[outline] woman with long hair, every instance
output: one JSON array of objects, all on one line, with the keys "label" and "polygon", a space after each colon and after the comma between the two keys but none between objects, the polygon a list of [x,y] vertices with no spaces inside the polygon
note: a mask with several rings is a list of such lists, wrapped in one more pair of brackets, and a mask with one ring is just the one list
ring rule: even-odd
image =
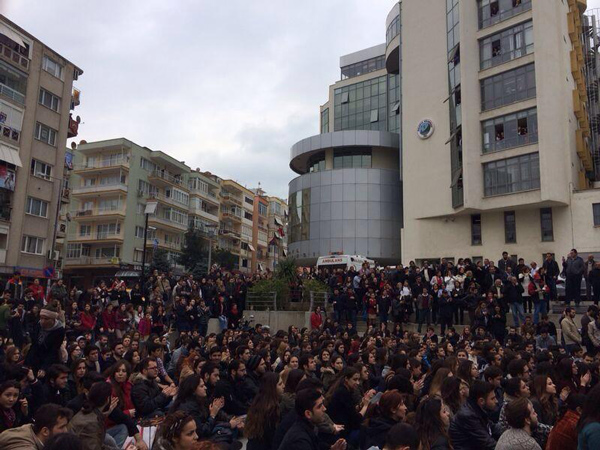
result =
[{"label": "woman with long hair", "polygon": [[[299,383],[306,375],[304,371],[300,369],[295,369],[288,372],[285,383],[284,391],[280,403],[280,416],[283,418],[286,414],[288,412],[294,409],[296,389]],[[283,372],[281,375],[283,379]]]},{"label": "woman with long hair", "polygon": [[450,422],[450,414],[447,408],[441,399],[430,397],[423,400],[417,407],[415,421],[415,426],[419,439],[421,450],[453,450],[448,433],[448,429]]},{"label": "woman with long hair", "polygon": [[369,408],[366,414],[366,418],[364,431],[365,437],[365,443],[364,448],[376,447],[380,448],[384,448],[384,446],[387,434],[392,427],[406,418],[407,408],[402,394],[397,390],[392,390],[384,392],[378,403]]},{"label": "woman with long hair", "polygon": [[470,359],[460,361],[456,376],[466,382],[470,386],[473,382],[473,381],[479,378],[479,374],[477,365]]},{"label": "woman with long hair", "polygon": [[443,381],[448,377],[453,376],[452,372],[448,369],[444,367],[440,367],[436,372],[431,382],[428,392],[430,396],[441,396],[441,389]]},{"label": "woman with long hair", "polygon": [[111,366],[106,372],[107,380],[111,385],[112,389],[112,396],[118,398],[118,406],[123,412],[131,417],[135,417],[135,408],[131,396],[132,384],[129,380],[131,375],[131,366],[126,360],[120,360]]},{"label": "woman with long hair", "polygon": [[[200,439],[214,439],[217,435],[220,428],[230,428],[232,431],[226,440],[233,441],[234,434],[234,430],[239,427],[241,420],[237,418],[230,418],[222,409],[224,405],[224,398],[218,398],[214,399],[209,403],[207,396],[207,388],[201,376],[197,374],[191,374],[182,381],[179,386],[178,394],[170,409],[170,413],[183,411],[190,415],[196,423],[197,433]],[[220,435],[219,438],[225,438]]]},{"label": "woman with long hair", "polygon": [[244,427],[244,434],[248,439],[247,450],[270,450],[272,446],[274,435],[281,418],[279,404],[284,391],[284,386],[279,374],[268,372],[262,376],[259,391],[248,410],[247,416]]},{"label": "woman with long hair", "polygon": [[356,443],[358,438],[358,433],[369,403],[376,391],[371,390],[364,394],[360,402],[356,402],[355,392],[359,388],[360,380],[360,373],[353,367],[346,367],[340,374],[337,379],[327,392],[326,399],[328,414],[335,424],[343,425],[345,430],[340,434],[352,443]]},{"label": "woman with long hair", "polygon": [[154,450],[195,450],[198,445],[197,427],[196,422],[192,416],[186,412],[182,411],[177,411],[168,414],[158,428],[152,448]]},{"label": "woman with long hair", "polygon": [[450,410],[453,416],[457,413],[461,406],[466,403],[469,393],[469,385],[463,380],[457,377],[448,377],[443,380],[441,388],[441,397]]},{"label": "woman with long hair", "polygon": [[88,371],[85,358],[81,358],[72,362],[70,369],[70,373],[68,379],[68,387],[70,398],[74,398],[83,392],[83,379],[87,374]]},{"label": "woman with long hair", "polygon": [[539,375],[534,377],[532,385],[533,389],[533,397],[531,401],[535,410],[538,415],[538,419],[540,423],[552,426],[555,424],[558,414],[558,404],[556,387],[550,377],[546,375]]},{"label": "woman with long hair", "polygon": [[85,448],[94,449],[102,449],[105,438],[105,417],[104,412],[113,410],[116,406],[116,402],[111,402],[111,398],[112,388],[109,382],[97,382],[92,385],[81,410],[72,419],[69,424],[69,430],[81,439]]},{"label": "woman with long hair", "polygon": [[338,355],[332,357],[330,366],[321,371],[321,379],[323,383],[324,389],[326,393],[334,382],[339,373],[343,370],[344,366],[344,360],[342,356]]}]

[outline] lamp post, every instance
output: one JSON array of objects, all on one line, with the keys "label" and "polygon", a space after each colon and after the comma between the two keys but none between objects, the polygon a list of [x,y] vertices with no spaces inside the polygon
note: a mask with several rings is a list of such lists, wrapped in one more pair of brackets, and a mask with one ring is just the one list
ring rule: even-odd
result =
[{"label": "lamp post", "polygon": [[212,239],[215,235],[215,230],[218,226],[215,224],[206,224],[204,228],[208,228],[207,233],[209,243],[208,256],[207,273],[210,273],[210,270],[212,262]]},{"label": "lamp post", "polygon": [[147,249],[147,242],[148,222],[150,214],[155,214],[157,208],[158,202],[147,202],[144,213],[145,217],[144,236],[143,240],[144,240],[142,259],[142,265],[140,281],[140,287],[142,290],[144,289],[145,277],[146,253]]}]

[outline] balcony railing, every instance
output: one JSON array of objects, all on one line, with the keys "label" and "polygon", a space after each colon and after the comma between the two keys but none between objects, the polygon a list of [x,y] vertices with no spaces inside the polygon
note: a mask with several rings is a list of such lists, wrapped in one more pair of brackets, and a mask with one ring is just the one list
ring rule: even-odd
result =
[{"label": "balcony railing", "polygon": [[183,186],[187,188],[184,184],[181,178],[175,177],[167,172],[158,169],[153,171],[149,174],[149,177],[158,178],[179,186]]},{"label": "balcony railing", "polygon": [[5,95],[5,96],[10,98],[20,104],[25,105],[25,95],[24,95],[13,89],[1,83],[0,84],[0,94]]},{"label": "balcony railing", "polygon": [[225,193],[221,192],[221,198],[226,201],[229,201],[240,206],[242,205],[242,203],[240,199],[236,198],[233,194],[229,193]]},{"label": "balcony railing", "polygon": [[67,257],[64,263],[66,266],[83,265],[118,265],[120,262],[120,258],[116,257],[111,257],[99,258],[87,256],[83,256],[71,258]]},{"label": "balcony railing", "polygon": [[122,230],[119,232],[99,232],[95,231],[90,233],[86,235],[74,234],[70,234],[68,237],[69,242],[85,241],[96,240],[124,240],[124,231]]},{"label": "balcony railing", "polygon": [[127,184],[119,183],[115,183],[113,184],[99,185],[79,187],[72,189],[71,195],[92,194],[112,191],[117,190],[121,190],[127,192],[128,188]]},{"label": "balcony railing", "polygon": [[123,156],[124,157],[113,158],[109,160],[100,160],[76,166],[74,170],[85,169],[97,169],[111,167],[125,166],[129,167],[129,157]]},{"label": "balcony railing", "polygon": [[125,215],[125,208],[122,206],[115,208],[95,208],[75,211],[74,218],[80,218],[100,216],[113,215],[120,214]]},{"label": "balcony railing", "polygon": [[177,222],[176,222],[166,218],[154,215],[149,215],[149,222],[152,223],[156,223],[164,225],[170,227],[174,227],[185,231],[188,227],[187,222],[187,218],[184,224]]},{"label": "balcony railing", "polygon": [[10,48],[4,45],[0,44],[0,52],[4,56],[24,69],[28,69],[30,62],[28,58],[24,56]]},{"label": "balcony railing", "polygon": [[178,200],[173,197],[170,197],[160,193],[153,192],[148,195],[149,200],[150,199],[155,199],[160,200],[166,202],[170,204],[175,204],[175,205],[188,207],[189,205],[189,200],[187,203],[178,201]]}]

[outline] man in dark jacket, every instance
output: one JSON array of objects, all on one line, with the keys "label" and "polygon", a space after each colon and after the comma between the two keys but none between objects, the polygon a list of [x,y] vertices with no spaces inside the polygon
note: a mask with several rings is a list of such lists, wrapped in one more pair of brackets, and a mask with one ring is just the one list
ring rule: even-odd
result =
[{"label": "man in dark jacket", "polygon": [[581,282],[585,268],[585,264],[582,258],[578,256],[578,253],[576,249],[572,249],[566,260],[563,256],[563,271],[564,269],[566,279],[565,284],[565,302],[567,306],[570,305],[571,300],[575,301],[576,305],[579,305],[580,301],[581,287]]},{"label": "man in dark jacket", "polygon": [[502,254],[502,259],[499,260],[497,264],[498,270],[504,273],[508,272],[507,271],[507,268],[510,268],[510,271],[513,275],[516,274],[516,264],[514,260],[510,258],[508,252],[504,251]]},{"label": "man in dark jacket", "polygon": [[266,364],[263,358],[257,355],[255,355],[250,358],[246,364],[247,374],[243,384],[243,393],[245,398],[251,403],[252,401],[259,391],[260,381],[266,370]]},{"label": "man in dark jacket", "polygon": [[542,266],[545,272],[545,280],[550,290],[550,300],[557,300],[556,284],[560,271],[558,264],[554,259],[552,253],[547,253],[546,258]]},{"label": "man in dark jacket", "polygon": [[165,409],[177,391],[177,388],[170,386],[163,389],[156,381],[158,374],[158,366],[155,358],[149,357],[141,361],[141,374],[134,382],[131,395],[136,411],[136,416],[143,418],[148,418],[164,414]]},{"label": "man in dark jacket", "polygon": [[517,281],[516,277],[510,277],[508,282],[504,289],[504,301],[510,306],[512,313],[515,326],[519,327],[521,322],[525,320],[522,296],[523,290],[524,290],[521,284]]},{"label": "man in dark jacket", "polygon": [[59,315],[56,309],[52,306],[48,305],[41,310],[39,323],[35,325],[31,336],[32,344],[26,358],[25,364],[32,369],[36,374],[39,369],[46,370],[53,364],[57,364],[61,363],[60,348],[64,340],[65,334],[64,323],[59,320]]},{"label": "man in dark jacket", "polygon": [[67,388],[68,376],[70,371],[69,368],[61,364],[56,364],[49,367],[45,375],[45,383],[37,382],[31,385],[32,393],[32,409],[34,412],[40,407],[45,404],[51,403],[56,404],[62,407],[66,407],[68,403],[71,399],[69,391]]},{"label": "man in dark jacket", "polygon": [[493,385],[485,381],[475,380],[470,389],[469,397],[466,404],[461,407],[456,415],[451,422],[449,432],[454,450],[494,450],[500,433],[498,427],[488,418],[488,412],[494,411],[497,406],[497,399],[495,394]]},{"label": "man in dark jacket", "polygon": [[596,262],[593,269],[589,272],[588,277],[588,283],[592,290],[593,294],[592,298],[595,305],[598,305],[600,301],[600,262]]},{"label": "man in dark jacket", "polygon": [[243,384],[246,374],[246,365],[240,360],[232,360],[229,364],[226,377],[223,377],[216,383],[214,397],[217,398],[224,398],[225,402],[223,410],[230,415],[237,416],[245,415],[248,409],[248,405],[253,399],[246,399],[243,394]]},{"label": "man in dark jacket", "polygon": [[[323,396],[318,390],[308,389],[300,390],[296,395],[295,404],[295,409],[299,418],[287,432],[279,447],[279,450],[319,450],[319,442],[315,428],[316,424],[321,422],[326,410]],[[346,447],[346,441],[340,438],[335,444],[331,446],[331,450],[344,450]]]}]

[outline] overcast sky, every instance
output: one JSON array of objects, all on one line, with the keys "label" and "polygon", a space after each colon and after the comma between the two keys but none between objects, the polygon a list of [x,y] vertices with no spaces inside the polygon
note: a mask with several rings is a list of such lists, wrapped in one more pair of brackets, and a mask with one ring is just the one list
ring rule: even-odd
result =
[{"label": "overcast sky", "polygon": [[0,0],[0,12],[85,71],[75,86],[82,90],[82,103],[75,111],[83,120],[78,138],[90,141],[123,137],[155,150],[163,150],[192,167],[210,171],[224,178],[231,178],[250,188],[260,184],[270,194],[287,198],[287,184],[295,175],[289,168],[289,149],[297,141],[319,132],[319,105],[326,101],[329,85],[339,79],[339,55],[385,42],[385,19],[395,0],[95,0]]},{"label": "overcast sky", "polygon": [[[339,79],[339,56],[385,41],[385,19],[396,0],[85,0],[0,0],[0,12],[85,71],[75,86],[82,90],[82,103],[75,111],[83,120],[78,138],[90,141],[123,137],[155,150],[162,150],[193,167],[210,171],[224,178],[231,178],[250,188],[260,184],[270,194],[287,198],[287,184],[295,175],[289,168],[289,149],[297,140],[319,133],[319,105],[326,101],[329,85]],[[588,0],[589,8],[600,8],[600,0]]]}]

